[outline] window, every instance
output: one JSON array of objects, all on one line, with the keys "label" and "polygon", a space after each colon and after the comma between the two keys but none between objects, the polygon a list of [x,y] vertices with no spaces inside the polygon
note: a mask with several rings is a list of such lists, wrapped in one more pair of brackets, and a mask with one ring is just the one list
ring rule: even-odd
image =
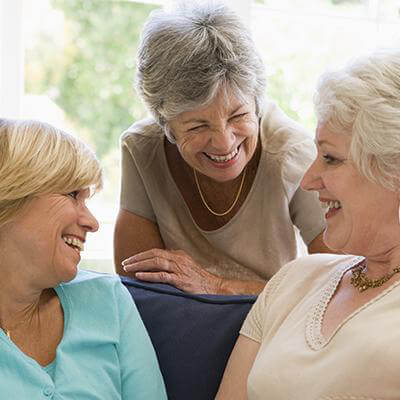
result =
[{"label": "window", "polygon": [[[147,114],[133,89],[136,50],[142,25],[152,9],[167,5],[175,0],[144,1],[117,0],[14,0],[0,2],[0,115],[7,117],[21,117],[42,119],[81,137],[98,153],[105,170],[105,190],[92,199],[90,206],[100,223],[101,229],[94,235],[89,235],[81,266],[104,271],[112,271],[112,253],[113,225],[118,208],[119,180],[119,136],[130,124]],[[256,44],[266,63],[268,75],[268,96],[277,102],[288,114],[313,131],[316,126],[312,105],[312,94],[318,76],[329,66],[342,63],[349,58],[378,46],[400,46],[400,0],[232,0],[227,3],[239,13],[252,30]]]},{"label": "window", "polygon": [[379,46],[384,47],[400,47],[400,0],[261,0],[254,3],[251,15],[251,26],[256,44],[264,58],[268,70],[269,96],[280,104],[286,112],[311,130],[315,130],[315,120],[312,103],[312,96],[318,77],[328,68],[343,64],[352,57],[368,52]]}]

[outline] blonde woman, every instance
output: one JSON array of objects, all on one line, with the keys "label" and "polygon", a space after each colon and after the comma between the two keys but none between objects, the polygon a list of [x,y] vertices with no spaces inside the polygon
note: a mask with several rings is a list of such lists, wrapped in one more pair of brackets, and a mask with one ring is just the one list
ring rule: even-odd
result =
[{"label": "blonde woman", "polygon": [[81,141],[49,125],[33,121],[17,121],[0,119],[0,377],[1,397],[7,399],[49,398],[118,400],[123,399],[166,399],[166,394],[154,351],[134,304],[117,277],[85,271],[79,271],[77,267],[87,234],[98,230],[98,222],[86,206],[87,198],[102,187],[102,173],[98,162],[94,155]]}]

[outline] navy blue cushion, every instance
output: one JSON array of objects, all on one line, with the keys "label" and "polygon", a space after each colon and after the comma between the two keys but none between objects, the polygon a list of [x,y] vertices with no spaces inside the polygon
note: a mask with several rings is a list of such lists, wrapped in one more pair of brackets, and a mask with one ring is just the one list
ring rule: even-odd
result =
[{"label": "navy blue cushion", "polygon": [[169,285],[148,283],[127,278],[121,277],[122,282],[132,295],[153,343],[165,382],[169,400],[209,400],[214,399],[228,359],[238,336],[239,330],[249,310],[256,299],[256,296],[237,295],[233,296],[209,295],[194,295],[183,292]]}]

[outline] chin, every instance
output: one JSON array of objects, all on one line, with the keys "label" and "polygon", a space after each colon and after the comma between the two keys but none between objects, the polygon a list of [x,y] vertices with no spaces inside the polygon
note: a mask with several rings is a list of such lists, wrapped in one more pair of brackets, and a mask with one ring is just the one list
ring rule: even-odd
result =
[{"label": "chin", "polygon": [[338,251],[342,250],[342,243],[338,242],[338,241],[333,235],[329,235],[329,232],[328,234],[326,229],[323,236],[323,240],[326,246],[330,248],[330,249],[334,251]]},{"label": "chin", "polygon": [[344,254],[358,254],[356,249],[354,245],[355,243],[350,241],[350,238],[343,238],[344,235],[336,234],[330,234],[325,231],[323,238],[323,240],[327,247],[336,252]]},{"label": "chin", "polygon": [[61,277],[61,282],[68,282],[73,280],[76,276],[78,272],[78,264],[74,264],[76,265],[70,266],[69,265],[68,269],[65,269]]}]

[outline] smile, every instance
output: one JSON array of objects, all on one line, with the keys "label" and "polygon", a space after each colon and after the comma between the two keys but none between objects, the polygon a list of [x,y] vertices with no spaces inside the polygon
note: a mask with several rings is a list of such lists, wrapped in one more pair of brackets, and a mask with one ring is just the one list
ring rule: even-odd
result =
[{"label": "smile", "polygon": [[205,155],[213,161],[216,162],[220,162],[220,163],[229,161],[231,160],[238,154],[240,145],[235,150],[228,154],[224,155],[213,155],[215,154],[204,153]]},{"label": "smile", "polygon": [[338,201],[329,201],[327,202],[328,208],[329,210],[334,209],[340,209],[341,207],[341,203]]},{"label": "smile", "polygon": [[79,239],[75,237],[69,236],[62,236],[62,238],[66,244],[72,248],[79,253],[84,250],[84,246],[83,242]]}]

